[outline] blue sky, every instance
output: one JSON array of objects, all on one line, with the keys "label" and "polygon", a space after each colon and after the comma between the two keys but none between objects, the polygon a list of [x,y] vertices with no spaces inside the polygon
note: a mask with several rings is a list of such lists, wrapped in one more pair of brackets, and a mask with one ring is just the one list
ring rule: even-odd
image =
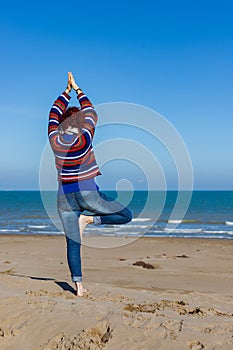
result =
[{"label": "blue sky", "polygon": [[[42,1],[35,3],[27,1],[17,2],[4,2],[1,6],[0,22],[1,32],[1,80],[0,87],[1,99],[0,103],[1,127],[1,162],[0,189],[37,189],[40,161],[42,153],[47,141],[47,117],[51,104],[65,87],[67,71],[72,71],[83,89],[96,105],[111,102],[126,102],[139,104],[155,110],[167,118],[181,135],[189,151],[193,164],[195,189],[233,189],[233,98],[233,26],[232,22],[233,8],[232,1],[197,1],[193,2],[179,1],[122,1],[112,2],[106,1],[70,2]],[[127,177],[127,164],[120,164],[116,166],[107,166],[100,182],[103,187],[110,187],[122,177],[120,169],[124,169],[124,177]],[[141,175],[139,171],[129,166],[129,177],[136,187]],[[167,179],[168,187],[175,187],[173,182],[174,166],[164,169]],[[161,164],[169,163],[166,159],[167,155],[161,153]],[[140,142],[150,149],[151,145],[141,137]],[[76,103],[74,94],[72,94],[72,103]],[[150,150],[156,154],[159,147]],[[126,131],[119,130],[127,138]],[[113,134],[118,134],[116,128]],[[106,137],[111,138],[111,132]]]}]

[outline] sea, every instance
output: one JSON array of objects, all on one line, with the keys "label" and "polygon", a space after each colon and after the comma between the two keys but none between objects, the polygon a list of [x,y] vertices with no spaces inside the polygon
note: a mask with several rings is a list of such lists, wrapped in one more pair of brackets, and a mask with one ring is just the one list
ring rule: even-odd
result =
[{"label": "sea", "polygon": [[[132,210],[133,215],[133,219],[130,223],[123,225],[104,225],[100,226],[88,225],[84,235],[138,236],[151,237],[171,237],[217,239],[233,239],[233,191],[201,191],[185,192],[169,191],[165,192],[155,191],[150,192],[144,191],[135,191],[133,194],[123,190],[120,194],[114,191],[103,191],[116,199],[120,200]],[[64,233],[56,209],[56,197],[57,195],[55,191],[0,191],[0,235],[16,235],[64,235]]]}]

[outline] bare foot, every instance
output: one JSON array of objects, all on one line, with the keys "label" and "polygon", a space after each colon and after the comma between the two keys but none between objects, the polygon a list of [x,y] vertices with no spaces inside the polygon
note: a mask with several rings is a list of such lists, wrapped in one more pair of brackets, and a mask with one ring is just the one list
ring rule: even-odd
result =
[{"label": "bare foot", "polygon": [[87,289],[84,288],[82,284],[82,282],[75,282],[76,290],[76,295],[79,297],[83,297],[85,293],[89,292],[87,290]]},{"label": "bare foot", "polygon": [[83,233],[88,223],[89,224],[90,224],[94,222],[93,218],[92,216],[80,215],[79,220],[80,236],[82,240]]}]

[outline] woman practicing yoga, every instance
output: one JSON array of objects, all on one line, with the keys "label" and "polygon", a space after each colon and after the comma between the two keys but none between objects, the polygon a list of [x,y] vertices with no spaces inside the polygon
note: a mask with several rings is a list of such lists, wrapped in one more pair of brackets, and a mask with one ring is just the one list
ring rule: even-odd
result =
[{"label": "woman practicing yoga", "polygon": [[[100,191],[95,181],[95,177],[100,174],[92,146],[95,129],[98,117],[91,102],[76,83],[74,77],[69,71],[67,88],[58,98],[54,103],[50,111],[48,131],[50,144],[54,154],[58,177],[58,193],[57,200],[58,212],[63,225],[67,244],[67,258],[72,280],[75,284],[76,288],[77,296],[83,296],[86,291],[82,284],[81,250],[81,240],[83,232],[87,224],[101,225],[102,224],[124,224],[132,220],[132,216],[130,210]],[[69,94],[73,88],[76,92],[80,107],[73,107],[67,108],[69,103],[70,98]],[[80,214],[86,209],[94,215],[89,216]]]}]

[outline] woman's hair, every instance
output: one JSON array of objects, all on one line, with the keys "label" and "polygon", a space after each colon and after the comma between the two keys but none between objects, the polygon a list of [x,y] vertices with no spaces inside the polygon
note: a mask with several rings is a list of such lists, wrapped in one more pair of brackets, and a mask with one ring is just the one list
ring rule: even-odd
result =
[{"label": "woman's hair", "polygon": [[83,119],[81,115],[81,110],[77,107],[70,107],[61,115],[60,120],[60,124],[62,128],[64,131],[69,127],[74,127],[80,129],[81,129],[83,121]]},{"label": "woman's hair", "polygon": [[59,131],[63,132],[69,128],[70,127],[78,128],[79,132],[85,126],[86,120],[85,122],[85,117],[91,117],[95,120],[97,117],[96,111],[94,109],[84,110],[79,109],[81,108],[75,107],[69,107],[60,117],[60,124],[61,130]]}]

